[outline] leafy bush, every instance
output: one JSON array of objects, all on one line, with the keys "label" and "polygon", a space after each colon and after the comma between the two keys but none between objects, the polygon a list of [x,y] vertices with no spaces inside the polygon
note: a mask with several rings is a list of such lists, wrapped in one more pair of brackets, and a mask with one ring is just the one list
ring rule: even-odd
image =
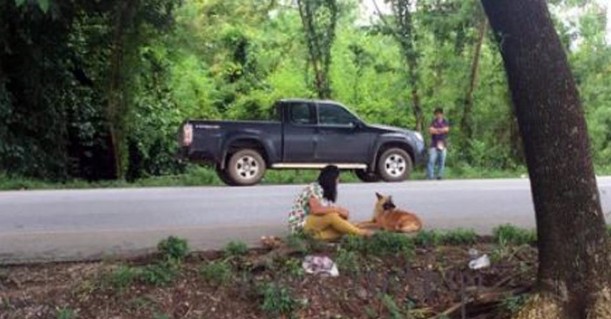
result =
[{"label": "leafy bush", "polygon": [[213,261],[209,263],[202,266],[200,270],[200,275],[207,281],[212,284],[219,286],[229,282],[233,274],[231,266],[228,262],[224,261]]},{"label": "leafy bush", "polygon": [[156,286],[160,286],[168,284],[177,276],[178,272],[177,267],[178,265],[170,261],[164,261],[166,262],[157,263],[145,266],[140,271],[138,278],[144,283],[151,284]]},{"label": "leafy bush", "polygon": [[248,247],[245,243],[238,241],[239,242],[231,241],[226,245],[224,249],[224,253],[226,257],[234,257],[246,255],[248,252]]},{"label": "leafy bush", "polygon": [[169,236],[169,237],[159,242],[157,246],[158,250],[166,260],[174,260],[181,261],[189,254],[189,249],[187,241],[173,236]]},{"label": "leafy bush", "polygon": [[300,308],[301,304],[293,295],[290,289],[279,284],[273,283],[267,283],[260,288],[260,292],[263,297],[263,300],[260,308],[271,317],[274,318],[285,316],[291,317],[294,312]]},{"label": "leafy bush", "polygon": [[109,273],[105,274],[102,278],[102,286],[108,286],[115,289],[122,290],[129,286],[138,278],[139,274],[138,269],[124,265],[121,265],[116,269]]},{"label": "leafy bush", "polygon": [[537,240],[537,236],[535,230],[528,230],[519,228],[509,224],[505,224],[494,228],[493,233],[494,240],[498,243],[518,245],[530,244],[534,244]]}]

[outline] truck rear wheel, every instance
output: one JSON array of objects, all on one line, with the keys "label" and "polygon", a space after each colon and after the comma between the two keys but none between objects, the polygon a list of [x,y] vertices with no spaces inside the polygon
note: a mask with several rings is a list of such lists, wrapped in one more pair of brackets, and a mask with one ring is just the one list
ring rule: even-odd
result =
[{"label": "truck rear wheel", "polygon": [[217,175],[221,181],[227,185],[232,186],[237,186],[229,176],[226,170],[221,169],[219,165],[218,167],[217,165],[216,170]]},{"label": "truck rear wheel", "polygon": [[372,172],[369,172],[363,169],[358,169],[354,170],[355,174],[362,182],[371,183],[375,182],[379,182],[381,179],[379,175]]},{"label": "truck rear wheel", "polygon": [[227,176],[231,182],[230,185],[243,186],[247,186],[257,184],[263,177],[265,173],[266,165],[264,160],[258,151],[251,149],[243,149],[231,155],[226,168]]},{"label": "truck rear wheel", "polygon": [[408,179],[412,170],[413,166],[412,160],[408,153],[402,149],[398,148],[391,148],[386,150],[385,150],[379,158],[378,163],[378,173],[383,180],[387,182],[399,182]]}]

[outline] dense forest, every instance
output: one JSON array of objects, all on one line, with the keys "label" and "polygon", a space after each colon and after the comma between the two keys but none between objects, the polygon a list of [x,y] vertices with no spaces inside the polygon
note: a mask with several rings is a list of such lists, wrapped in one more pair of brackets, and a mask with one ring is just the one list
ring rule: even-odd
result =
[{"label": "dense forest", "polygon": [[[131,1],[49,0],[0,0],[0,175],[32,177],[59,181],[76,178],[89,180],[112,179],[134,180],[142,177],[181,173],[186,167],[175,160],[177,128],[185,118],[225,119],[267,119],[274,100],[288,97],[327,98],[342,102],[367,121],[425,130],[435,107],[443,107],[452,125],[449,165],[510,170],[523,165],[521,146],[501,58],[479,1],[451,0],[386,0],[370,1],[346,0],[135,0]],[[586,113],[596,166],[611,166],[611,46],[606,42],[606,8],[588,0],[552,0],[550,4],[559,33],[568,54]]]}]

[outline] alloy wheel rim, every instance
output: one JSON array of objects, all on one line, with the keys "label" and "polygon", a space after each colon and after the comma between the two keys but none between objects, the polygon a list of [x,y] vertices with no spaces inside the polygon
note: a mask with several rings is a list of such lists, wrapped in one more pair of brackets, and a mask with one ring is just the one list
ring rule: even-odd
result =
[{"label": "alloy wheel rim", "polygon": [[398,177],[402,175],[405,171],[407,166],[406,163],[405,159],[401,156],[397,154],[392,154],[386,158],[384,165],[386,171],[390,176],[394,177]]},{"label": "alloy wheel rim", "polygon": [[258,164],[254,157],[250,156],[242,156],[236,163],[236,170],[239,176],[243,179],[251,179],[255,177],[258,173],[260,169]]}]

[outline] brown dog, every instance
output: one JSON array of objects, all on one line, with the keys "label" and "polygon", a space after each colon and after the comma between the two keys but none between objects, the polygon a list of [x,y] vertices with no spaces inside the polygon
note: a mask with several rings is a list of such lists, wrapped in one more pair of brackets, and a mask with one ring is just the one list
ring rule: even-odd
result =
[{"label": "brown dog", "polygon": [[422,230],[422,221],[413,213],[397,209],[395,204],[393,202],[391,196],[384,196],[376,192],[377,201],[375,205],[373,218],[371,221],[360,223],[358,227],[368,228],[373,227],[395,232],[416,232]]}]

